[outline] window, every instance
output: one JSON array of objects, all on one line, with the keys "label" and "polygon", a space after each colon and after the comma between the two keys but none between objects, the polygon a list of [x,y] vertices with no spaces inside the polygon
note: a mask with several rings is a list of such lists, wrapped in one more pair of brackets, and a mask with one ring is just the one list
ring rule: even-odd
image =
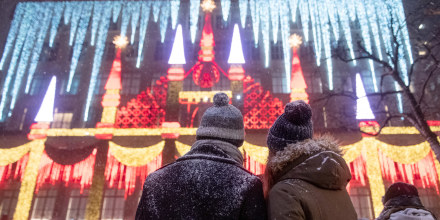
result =
[{"label": "window", "polygon": [[162,44],[159,40],[156,44],[154,55],[154,59],[157,61],[163,60],[164,58],[164,54],[163,52],[164,48],[164,44]]},{"label": "window", "polygon": [[216,29],[224,29],[223,17],[221,16],[216,16]]},{"label": "window", "polygon": [[41,76],[36,76],[32,81],[30,93],[32,95],[38,95],[46,91],[48,85],[44,82],[46,81],[45,77]]},{"label": "window", "polygon": [[106,189],[103,204],[102,212],[102,216],[101,218],[105,220],[110,220],[123,219],[124,215],[124,206],[125,201],[124,196],[125,190],[121,189]]},{"label": "window", "polygon": [[140,84],[141,80],[140,74],[136,74],[138,73],[134,74],[124,74],[122,80],[122,89],[121,94],[138,94],[139,92]]},{"label": "window", "polygon": [[359,219],[365,218],[369,219],[373,219],[373,211],[371,197],[370,191],[368,187],[352,187],[350,190],[350,197]]},{"label": "window", "polygon": [[275,74],[272,79],[272,83],[273,93],[287,93],[288,90],[286,81],[284,77],[281,74],[277,73],[279,74]]},{"label": "window", "polygon": [[54,120],[52,123],[52,128],[71,128],[71,122],[73,117],[73,113],[55,113],[54,116]]},{"label": "window", "polygon": [[275,44],[271,44],[271,51],[272,59],[277,60],[282,60],[284,56],[283,53],[282,43],[279,41]]},{"label": "window", "polygon": [[83,190],[85,191],[81,194],[79,189],[75,189],[71,191],[70,196],[68,208],[66,218],[66,220],[75,219],[85,219],[85,213],[89,192],[88,190]]},{"label": "window", "polygon": [[8,219],[9,220],[13,218],[13,216],[17,202],[19,190],[17,189],[2,189],[0,192],[0,215],[2,220],[4,219]]},{"label": "window", "polygon": [[71,95],[76,95],[78,92],[78,90],[80,82],[81,77],[79,73],[76,73],[73,77],[71,84],[71,87],[69,92],[66,91],[67,87],[68,79],[62,80],[62,84],[59,91],[60,95],[70,94]]},{"label": "window", "polygon": [[39,60],[42,61],[54,61],[57,59],[58,53],[58,43],[54,44],[53,47],[50,47],[48,43],[44,43]]},{"label": "window", "polygon": [[34,201],[32,214],[31,219],[34,220],[40,220],[51,219],[53,215],[56,200],[57,192],[55,189],[49,189],[47,190],[41,189],[36,196]]}]

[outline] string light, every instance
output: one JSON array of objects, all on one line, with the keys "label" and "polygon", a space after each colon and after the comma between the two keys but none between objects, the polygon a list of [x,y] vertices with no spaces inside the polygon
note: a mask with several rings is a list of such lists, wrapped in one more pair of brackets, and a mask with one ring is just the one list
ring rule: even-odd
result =
[{"label": "string light", "polygon": [[175,29],[178,22],[177,23],[178,18],[178,14],[180,6],[180,0],[171,0],[170,5],[171,3],[171,15],[172,27],[173,31]]},{"label": "string light", "polygon": [[226,22],[228,20],[231,3],[231,0],[221,0],[222,13],[223,19]]},{"label": "string light", "polygon": [[164,43],[165,39],[165,35],[168,25],[168,20],[170,13],[170,4],[167,0],[167,2],[163,2],[162,4],[160,18],[160,22],[159,27],[160,29],[161,43]]},{"label": "string light", "polygon": [[267,68],[269,67],[270,57],[270,15],[269,17],[270,11],[270,7],[271,3],[266,0],[258,0],[257,4],[259,4],[257,8],[259,12],[261,23],[261,29],[263,44],[264,51],[265,57],[264,67]]},{"label": "string light", "polygon": [[327,66],[328,82],[328,84],[329,90],[333,90],[333,65],[331,57],[330,33],[330,26],[328,14],[327,12],[328,8],[322,7],[319,8],[320,22],[320,26],[322,29],[322,36],[323,40],[325,57]]},{"label": "string light", "polygon": [[286,93],[290,93],[290,75],[291,71],[290,67],[290,46],[288,41],[290,36],[289,12],[287,1],[281,1],[280,8],[281,33],[282,41],[283,53],[284,57],[285,73],[285,91]]},{"label": "string light", "polygon": [[265,17],[264,15],[266,14],[262,14],[263,16],[261,17],[265,18],[266,16],[268,20],[271,19],[273,38],[274,44],[276,44],[278,40],[279,21],[279,0],[269,1],[271,0],[266,0],[266,4],[262,7],[267,6],[265,7],[269,6],[270,12],[270,18],[267,13]]},{"label": "string light", "polygon": [[298,4],[299,0],[289,0],[289,5],[292,17],[292,22],[296,23],[294,22],[296,22],[297,12]]},{"label": "string light", "polygon": [[383,59],[380,37],[378,24],[376,10],[375,12],[374,1],[376,0],[367,0],[365,6],[366,4],[366,10],[369,21],[369,22],[374,39],[377,55],[378,53],[378,57],[381,61]]},{"label": "string light", "polygon": [[[18,32],[14,48],[9,66],[3,86],[3,89],[0,104],[0,121],[3,121],[5,118],[5,109],[9,92],[10,84],[15,74],[15,70],[19,57],[21,50],[26,38],[27,33],[30,28],[31,23],[34,17],[36,16],[35,11],[36,3],[28,3],[26,8],[26,12],[24,16]],[[15,80],[21,80],[20,78]]]},{"label": "string light", "polygon": [[239,0],[240,19],[241,21],[242,28],[245,28],[246,24],[246,20],[248,7],[248,0]]},{"label": "string light", "polygon": [[68,81],[66,89],[67,92],[70,92],[73,78],[76,70],[81,52],[83,48],[84,42],[87,32],[92,11],[92,5],[91,1],[90,3],[83,3],[86,4],[91,4],[85,6],[82,11],[81,14],[78,26],[76,33],[75,42],[73,49],[73,54],[72,56],[70,68]]},{"label": "string light", "polygon": [[336,1],[330,0],[325,0],[325,4],[327,9],[328,15],[332,28],[334,36],[336,41],[339,40],[340,36],[339,31],[339,26],[338,22],[336,8],[336,4],[335,6]]},{"label": "string light", "polygon": [[112,19],[113,23],[116,23],[118,19],[119,15],[121,11],[122,5],[122,1],[113,1],[111,5],[112,9]]},{"label": "string light", "polygon": [[343,7],[337,7],[338,16],[339,16],[341,24],[341,28],[342,28],[350,55],[350,58],[353,59],[353,64],[356,65],[357,65],[357,61],[355,59],[354,51],[353,46],[351,32],[350,24],[349,15],[347,8],[345,6],[348,0],[342,0]]},{"label": "string light", "polygon": [[[302,23],[303,30],[303,34],[306,42],[310,41],[309,40],[309,20],[310,22],[309,15],[309,7],[307,1],[305,1],[301,0],[299,4],[300,15]],[[312,16],[312,26],[313,24],[313,14]],[[317,42],[315,38],[315,43]],[[282,19],[281,17],[280,19]]]},{"label": "string light", "polygon": [[90,82],[88,90],[84,112],[84,116],[83,120],[88,122],[89,112],[94,93],[95,87],[97,83],[97,79],[101,64],[102,58],[104,52],[105,46],[105,42],[107,37],[107,33],[109,28],[111,15],[111,7],[108,2],[103,12],[103,16],[101,18],[96,45],[94,58],[93,62],[92,71],[90,78]]},{"label": "string light", "polygon": [[252,19],[252,23],[254,38],[254,42],[256,48],[258,45],[259,37],[259,33],[260,19],[259,12],[258,8],[257,3],[258,0],[250,0],[249,4],[250,6],[251,15]]},{"label": "string light", "polygon": [[138,55],[136,65],[137,68],[140,68],[140,65],[143,58],[143,49],[145,41],[146,32],[149,20],[151,7],[151,2],[147,1],[148,2],[143,1],[142,3],[141,1],[141,14],[140,29],[139,40]]},{"label": "string light", "polygon": [[136,31],[140,17],[140,12],[141,6],[140,2],[132,2],[131,13],[131,34],[130,43],[133,44],[134,42]]},{"label": "string light", "polygon": [[0,70],[3,70],[3,66],[8,55],[10,50],[11,50],[17,35],[17,33],[19,29],[22,18],[23,20],[24,15],[23,15],[26,9],[29,4],[24,5],[24,3],[19,2],[17,5],[11,25],[9,31],[3,53],[0,63]]},{"label": "string light", "polygon": [[132,8],[131,5],[133,4],[130,4],[124,3],[122,8],[121,23],[121,28],[120,35],[123,37],[125,37],[127,33],[128,25],[130,20]]},{"label": "string light", "polygon": [[198,23],[199,17],[199,12],[200,0],[190,0],[190,12],[191,10],[190,17],[190,27],[191,41],[194,45],[195,41],[196,35]]},{"label": "string light", "polygon": [[104,2],[95,1],[94,4],[93,9],[93,13],[91,29],[91,39],[90,43],[93,47],[95,44],[96,34],[98,27],[100,19],[101,19]]},{"label": "string light", "polygon": [[[33,20],[29,28],[28,32],[28,36],[27,36],[21,52],[15,76],[16,80],[12,84],[11,95],[11,99],[8,114],[8,116],[11,116],[12,110],[15,106],[15,103],[17,99],[17,96],[23,80],[22,80],[25,74],[28,62],[34,46],[35,42],[36,36],[39,30],[38,29],[41,24],[40,24],[39,20]],[[47,8],[46,5],[38,4],[35,10],[34,15],[39,15],[43,14],[44,9]]]},{"label": "string light", "polygon": [[69,46],[72,46],[74,41],[79,21],[80,18],[82,13],[83,7],[86,7],[90,9],[92,7],[91,5],[87,5],[87,6],[84,4],[90,4],[90,2],[71,2],[73,3],[72,8],[73,6],[72,13],[70,20],[70,31]]},{"label": "string light", "polygon": [[154,1],[152,2],[153,10],[153,18],[155,23],[157,23],[159,19],[160,12],[162,4],[162,1]]},{"label": "string light", "polygon": [[[309,3],[309,8],[307,5],[306,3],[301,2],[300,5],[302,7],[308,7],[308,8],[302,10],[309,10],[307,9],[310,8],[310,18],[312,26],[312,29],[313,39],[315,43],[313,44],[315,53],[315,55],[317,66],[320,66],[321,52],[321,37],[320,29],[318,23],[319,18],[318,17],[318,10],[316,5],[316,1],[312,1],[310,2]],[[304,35],[307,43],[308,40],[308,35],[309,33],[307,29],[307,36],[305,31]]]},{"label": "string light", "polygon": [[67,2],[69,1],[65,2],[65,8],[63,17],[64,19],[64,23],[65,25],[69,24],[71,16],[72,16],[72,14],[74,7],[74,2]]}]

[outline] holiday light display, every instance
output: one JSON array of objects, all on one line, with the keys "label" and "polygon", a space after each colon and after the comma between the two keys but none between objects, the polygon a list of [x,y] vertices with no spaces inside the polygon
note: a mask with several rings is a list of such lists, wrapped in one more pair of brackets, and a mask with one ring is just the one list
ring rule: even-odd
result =
[{"label": "holiday light display", "polygon": [[88,10],[92,8],[93,7],[93,3],[91,2],[73,2],[70,5],[72,12],[69,23],[70,23],[70,29],[69,46],[72,46],[74,41],[75,37],[77,31],[80,18],[81,18],[83,9]]},{"label": "holiday light display", "polygon": [[289,43],[293,50],[292,66],[291,81],[290,87],[291,91],[290,96],[290,101],[301,100],[303,100],[308,103],[308,95],[305,90],[307,87],[307,85],[304,79],[304,78],[300,61],[297,51],[302,42],[302,38],[294,33],[289,39]]},{"label": "holiday light display", "polygon": [[358,74],[360,73],[356,74],[356,94],[357,98],[356,115],[356,119],[361,120],[370,120],[375,119],[375,117],[371,109],[371,107],[367,96],[364,88],[360,74]]},{"label": "holiday light display", "polygon": [[142,2],[133,2],[133,7],[130,9],[132,9],[131,14],[131,23],[130,21],[131,33],[130,44],[134,44],[135,34],[136,36],[136,31],[140,17],[141,3]]},{"label": "holiday light display", "polygon": [[73,49],[73,53],[70,68],[69,76],[67,86],[65,91],[70,92],[73,78],[78,64],[79,58],[81,54],[82,49],[86,35],[89,24],[89,21],[92,14],[92,7],[88,6],[84,7],[81,13],[75,39]]},{"label": "holiday light display", "polygon": [[[275,0],[275,1],[270,2],[269,6],[270,12],[270,17],[272,28],[273,38],[273,42],[276,44],[278,40],[279,21],[279,0]],[[269,16],[266,16],[268,20],[269,20]],[[292,10],[291,10],[292,12],[294,11]],[[268,59],[267,57],[265,58]],[[265,6],[267,6],[266,4]],[[265,55],[267,56],[267,54]]]},{"label": "holiday light display", "polygon": [[136,67],[139,68],[142,60],[143,58],[143,49],[145,40],[146,32],[149,20],[151,7],[151,3],[149,2],[142,2],[141,5],[141,13],[140,24],[139,39],[138,54],[137,58]]},{"label": "holiday light display", "polygon": [[246,19],[248,8],[248,0],[239,0],[240,19],[242,27],[244,28],[246,25]]},{"label": "holiday light display", "polygon": [[169,59],[168,64],[186,64],[185,56],[184,51],[183,37],[182,30],[182,26],[179,24],[177,28],[177,29],[173,45],[170,58]]},{"label": "holiday light display", "polygon": [[1,60],[0,61],[0,70],[3,70],[3,67],[10,50],[11,50],[15,40],[16,40],[17,33],[19,32],[20,24],[23,18],[23,15],[29,5],[30,4],[18,3],[16,9],[14,13],[14,15],[9,31]]},{"label": "holiday light display", "polygon": [[237,24],[235,24],[234,27],[233,35],[231,43],[231,47],[229,55],[228,62],[230,64],[244,64],[245,62],[242,47],[241,39],[239,29]]},{"label": "holiday light display", "polygon": [[222,14],[223,20],[226,22],[228,20],[231,3],[231,0],[221,0],[221,4]]},{"label": "holiday light display", "polygon": [[[270,55],[269,57],[270,49],[270,16],[262,16],[260,20],[261,25],[262,37],[263,48],[265,56],[264,65],[265,69],[269,67]],[[265,2],[261,0],[259,0],[258,3],[258,8],[259,12],[257,13],[262,14],[268,15],[270,14],[269,5]]]},{"label": "holiday light display", "polygon": [[172,27],[173,31],[175,29],[178,22],[178,16],[180,5],[180,0],[172,0],[170,1],[171,7],[171,17]]},{"label": "holiday light display", "polygon": [[252,20],[252,26],[253,30],[254,40],[255,47],[259,46],[258,45],[259,39],[259,35],[260,19],[258,7],[258,0],[249,0],[249,4]]},{"label": "holiday light display", "polygon": [[54,75],[51,80],[48,88],[41,105],[39,110],[35,118],[36,123],[37,122],[52,122],[53,120],[53,114],[55,97],[56,85],[56,78]]},{"label": "holiday light display", "polygon": [[98,32],[98,36],[95,48],[95,53],[93,61],[92,72],[90,78],[90,82],[87,94],[86,103],[83,116],[83,120],[86,121],[88,120],[90,108],[93,97],[94,90],[97,83],[97,79],[98,75],[101,65],[102,57],[104,52],[108,29],[109,29],[111,13],[111,8],[108,2],[102,15]]},{"label": "holiday light display", "polygon": [[190,31],[191,41],[194,45],[195,41],[198,24],[199,16],[199,12],[200,0],[190,0],[190,12],[191,10],[189,21],[190,19]]},{"label": "holiday light display", "polygon": [[171,10],[170,7],[169,2],[163,2],[162,4],[159,24],[161,40],[161,43],[164,43],[165,39],[166,30],[167,30],[170,11]]},{"label": "holiday light display", "polygon": [[[168,24],[168,18],[171,17],[171,27],[174,28],[177,23],[176,19],[181,5],[179,1],[174,1],[130,2],[111,1],[69,2],[32,2],[20,3],[16,8],[0,63],[0,69],[4,69],[5,63],[9,64],[3,86],[2,97],[0,104],[0,119],[4,120],[8,113],[6,105],[10,103],[9,96],[16,100],[20,92],[11,94],[11,84],[16,78],[16,70],[20,60],[25,61],[26,53],[31,53],[30,64],[26,67],[24,73],[29,72],[24,92],[29,93],[32,80],[41,52],[38,45],[30,52],[23,49],[26,41],[33,39],[28,34],[33,29],[32,24],[39,4],[51,12],[39,15],[41,35],[34,37],[35,42],[48,36],[49,46],[53,47],[62,15],[65,24],[70,25],[69,44],[73,46],[73,50],[68,87],[70,89],[79,57],[84,49],[81,44],[90,29],[91,45],[95,45],[94,66],[90,86],[96,86],[96,70],[100,65],[102,55],[100,51],[105,49],[105,44],[96,45],[96,39],[108,31],[107,19],[111,19],[115,23],[121,14],[121,34],[126,35],[128,26],[131,26],[131,43],[139,28],[139,43],[136,67],[140,67],[143,56],[143,49],[150,10],[153,6],[153,15],[154,21],[159,22],[159,31],[161,35],[161,40],[164,41]],[[241,23],[245,26],[248,7],[250,7],[255,46],[259,46],[259,35],[262,34],[264,51],[265,67],[269,66],[270,51],[268,46],[270,42],[287,41],[290,34],[290,24],[295,21],[297,9],[301,18],[305,44],[309,41],[309,27],[313,36],[313,43],[318,67],[323,59],[329,57],[331,50],[330,46],[333,40],[338,40],[340,34],[344,36],[351,58],[355,57],[351,33],[352,22],[359,22],[362,41],[368,52],[374,53],[385,59],[382,52],[392,52],[391,36],[390,25],[404,27],[398,35],[398,40],[406,49],[399,52],[399,64],[405,83],[409,82],[407,71],[408,66],[413,61],[407,28],[405,26],[403,6],[400,0],[395,0],[391,2],[379,1],[363,1],[343,0],[336,6],[334,2],[326,0],[320,1],[293,0],[285,1],[253,0],[242,0],[238,2]],[[189,5],[191,13],[189,13],[191,42],[195,41],[198,25],[200,0],[190,0]],[[290,52],[288,43],[282,43],[287,82],[290,74]],[[379,90],[373,61],[367,61],[372,77],[374,91]],[[329,89],[333,88],[332,76],[333,66],[331,59],[326,59]],[[224,0],[222,7],[223,16],[227,14],[228,9],[229,0]],[[50,27],[46,29],[42,21],[46,16],[50,17]],[[85,104],[90,103],[92,98],[89,94]],[[110,16],[106,15],[107,6],[110,10]],[[398,104],[399,110],[403,110],[402,105]],[[398,103],[403,102],[398,96]],[[278,32],[282,32],[279,40]],[[208,0],[207,6],[212,7]],[[25,55],[21,58],[22,50]],[[87,28],[90,21],[91,28]],[[268,31],[274,33],[268,35]]]}]

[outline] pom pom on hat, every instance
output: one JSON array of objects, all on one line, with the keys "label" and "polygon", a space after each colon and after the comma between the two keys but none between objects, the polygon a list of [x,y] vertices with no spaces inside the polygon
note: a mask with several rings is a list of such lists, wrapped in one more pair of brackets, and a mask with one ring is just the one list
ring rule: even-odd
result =
[{"label": "pom pom on hat", "polygon": [[223,93],[219,93],[215,94],[213,99],[214,103],[214,106],[218,106],[216,107],[223,106],[227,106],[229,103],[229,96],[228,98],[227,94]]},{"label": "pom pom on hat", "polygon": [[285,116],[291,123],[298,124],[303,124],[308,123],[311,118],[312,114],[312,110],[308,104],[301,100],[299,101],[288,103],[285,107]]}]

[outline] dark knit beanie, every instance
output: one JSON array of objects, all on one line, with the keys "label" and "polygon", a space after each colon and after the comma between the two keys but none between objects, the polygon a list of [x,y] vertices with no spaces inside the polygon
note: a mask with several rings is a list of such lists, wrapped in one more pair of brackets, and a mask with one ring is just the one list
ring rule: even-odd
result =
[{"label": "dark knit beanie", "polygon": [[391,199],[397,197],[402,196],[415,197],[419,197],[417,188],[414,185],[406,183],[400,182],[396,182],[389,187],[385,194],[383,198],[383,204],[384,204]]},{"label": "dark knit beanie", "polygon": [[242,145],[244,138],[245,131],[244,130],[243,117],[239,109],[229,104],[229,97],[224,93],[218,93],[213,97],[214,105],[206,110],[202,117],[199,128],[197,129],[196,136],[197,140],[204,139],[214,139],[226,141],[233,144],[238,147]]},{"label": "dark knit beanie", "polygon": [[311,108],[308,104],[301,100],[289,103],[285,106],[284,113],[280,116],[279,116],[270,129],[268,134],[267,143],[269,150],[273,152],[281,151],[289,144],[295,143],[301,141],[312,138],[313,134],[313,125],[311,120],[312,114]]}]

